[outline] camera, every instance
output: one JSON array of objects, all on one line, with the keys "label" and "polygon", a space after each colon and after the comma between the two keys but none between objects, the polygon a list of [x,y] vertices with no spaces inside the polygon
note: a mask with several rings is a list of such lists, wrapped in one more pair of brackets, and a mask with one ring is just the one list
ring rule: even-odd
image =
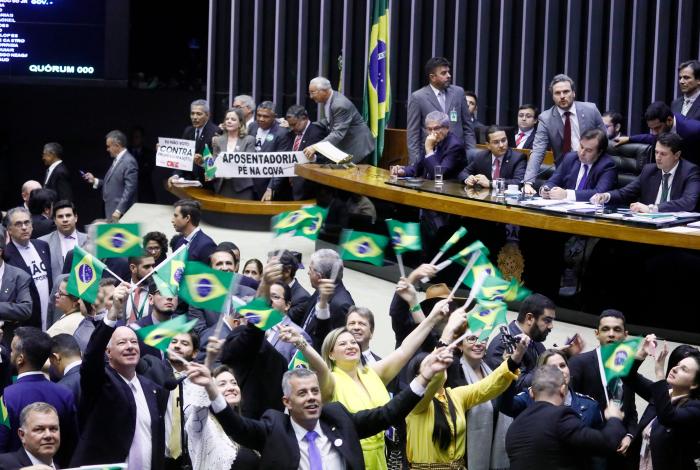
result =
[{"label": "camera", "polygon": [[502,337],[502,342],[504,345],[505,349],[508,354],[512,354],[515,350],[518,343],[518,338],[514,337],[509,331],[508,327],[506,325],[502,325],[498,328]]}]

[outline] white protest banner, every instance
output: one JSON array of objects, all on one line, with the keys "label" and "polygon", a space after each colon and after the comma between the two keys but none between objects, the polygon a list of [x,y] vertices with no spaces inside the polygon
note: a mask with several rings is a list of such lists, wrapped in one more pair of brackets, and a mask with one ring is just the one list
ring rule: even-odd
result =
[{"label": "white protest banner", "polygon": [[226,178],[259,178],[282,177],[295,177],[295,164],[308,163],[308,160],[302,151],[294,152],[262,152],[258,153],[236,152],[222,152],[217,155],[214,164],[216,171],[215,176]]},{"label": "white protest banner", "polygon": [[195,141],[191,140],[168,138],[159,137],[157,146],[156,161],[156,166],[164,167],[187,171],[192,171],[195,151]]}]

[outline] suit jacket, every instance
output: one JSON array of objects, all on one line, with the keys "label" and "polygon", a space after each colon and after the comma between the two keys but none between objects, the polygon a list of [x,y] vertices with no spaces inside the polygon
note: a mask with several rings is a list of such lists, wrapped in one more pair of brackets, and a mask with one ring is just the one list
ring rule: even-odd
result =
[{"label": "suit jacket", "polygon": [[[104,361],[105,349],[115,329],[102,322],[99,322],[87,346],[81,366],[81,399],[78,409],[78,413],[81,432],[80,440],[71,460],[71,466],[95,465],[107,462],[123,462],[127,460],[136,425],[136,406],[133,393],[122,377]],[[153,469],[162,468],[163,464],[165,448],[164,438],[165,434],[164,419],[168,393],[148,379],[137,374],[147,402],[151,418],[151,445],[152,453],[151,464]]]},{"label": "suit jacket", "polygon": [[49,179],[45,182],[44,187],[55,191],[57,195],[57,201],[64,200],[73,201],[73,195],[70,180],[70,175],[65,163],[61,161],[54,169],[51,173]]},{"label": "suit jacket", "polygon": [[[689,119],[700,120],[700,99],[695,99],[685,117]],[[675,100],[671,104],[671,111],[675,114],[681,114],[682,108],[684,102],[684,98],[685,97],[681,96]]]},{"label": "suit jacket", "polygon": [[16,327],[27,322],[32,319],[33,305],[31,290],[33,283],[31,276],[19,268],[6,263],[4,263],[4,273],[0,282],[0,319],[5,322],[3,328],[4,334],[2,343],[9,347]]},{"label": "suit jacket", "polygon": [[[577,355],[571,358],[569,362],[570,376],[570,385],[572,389],[589,396],[597,401],[602,411],[607,407],[606,391],[603,387],[601,379],[596,350],[592,350]],[[625,414],[623,421],[627,434],[635,435],[637,428],[637,415],[634,390],[632,390],[628,384],[623,383],[623,398],[622,409]]]},{"label": "suit jacket", "polygon": [[[283,128],[275,121],[269,131],[261,147],[260,152],[278,152],[286,150],[289,146],[290,132],[288,128]],[[270,178],[253,178],[252,180],[256,191],[257,199],[262,198],[270,183]],[[256,137],[259,127],[256,121],[250,127],[250,134],[253,139],[254,148],[256,148]]]},{"label": "suit jacket", "polygon": [[[414,164],[420,161],[425,154],[424,143],[427,136],[425,129],[425,117],[432,111],[444,111],[430,85],[426,85],[410,95],[407,106],[407,135],[409,155],[409,163]],[[450,130],[462,143],[466,150],[476,148],[476,140],[471,120],[471,114],[468,109],[463,88],[455,85],[449,85],[445,91],[445,112],[450,118]],[[452,120],[452,110],[456,115],[456,120]]]},{"label": "suit jacket", "polygon": [[[526,149],[531,150],[533,146],[537,128],[536,124],[525,141],[521,149]],[[515,149],[516,145],[517,137],[520,132],[520,128],[516,127],[515,131],[508,135],[509,141],[509,146]]]},{"label": "suit jacket", "polygon": [[57,383],[60,385],[65,387],[71,391],[73,395],[75,403],[79,403],[80,399],[80,367],[76,366],[68,371]]},{"label": "suit jacket", "polygon": [[306,311],[306,306],[310,296],[309,292],[301,285],[299,281],[295,279],[291,287],[291,293],[292,295],[290,308],[288,312],[288,316],[293,319],[302,319]]},{"label": "suit jacket", "polygon": [[[65,260],[62,254],[61,240],[59,232],[56,230],[39,238],[39,240],[46,242],[48,244],[51,255],[51,267],[53,276],[52,281],[55,285],[57,277],[62,274]],[[77,239],[77,246],[84,247],[87,241],[87,235],[84,233],[76,231]]]},{"label": "suit jacket", "polygon": [[[408,388],[396,396],[384,406],[351,414],[342,404],[335,402],[323,405],[320,418],[320,425],[324,433],[335,448],[341,455],[348,470],[360,470],[366,468],[359,440],[373,435],[401,422],[422,398]],[[261,453],[260,470],[295,470],[299,468],[300,453],[298,441],[288,415],[276,410],[267,410],[260,420],[248,419],[234,413],[229,406],[215,415],[228,435],[236,442],[245,447],[257,450]]]},{"label": "suit jacket", "polygon": [[615,451],[625,432],[622,422],[615,418],[608,421],[603,429],[599,430],[581,426],[581,419],[570,407],[554,405],[548,402],[538,401],[521,413],[510,426],[506,435],[506,448],[510,461],[510,470],[541,469],[553,469],[562,470],[587,468],[590,453],[599,454]]},{"label": "suit jacket", "polygon": [[241,414],[249,418],[259,419],[267,409],[283,410],[281,399],[282,395],[281,380],[288,367],[288,362],[265,338],[265,332],[251,324],[238,326],[229,334],[223,347],[220,359],[222,363],[231,367],[241,390]]},{"label": "suit jacket", "polygon": [[[690,119],[680,114],[674,114],[675,119],[676,133],[683,138],[682,149],[681,154],[683,158],[696,164],[700,164],[700,122],[694,119]],[[629,142],[644,143],[654,146],[657,139],[657,135],[648,133],[630,136]]]},{"label": "suit jacket", "polygon": [[[506,184],[520,184],[525,174],[525,168],[527,163],[525,155],[513,149],[508,149],[502,158],[500,172],[500,177],[506,179]],[[461,171],[457,179],[463,183],[469,176],[481,174],[492,180],[492,153],[488,150],[469,152],[467,166]]]},{"label": "suit jacket", "polygon": [[[29,286],[31,298],[33,304],[31,318],[20,326],[31,326],[42,327],[42,322],[40,297],[36,286],[33,280],[32,273],[13,242],[8,243],[4,252],[4,256],[7,264],[19,268],[29,275],[32,280]],[[49,294],[51,291],[52,285],[51,254],[47,243],[40,240],[30,240],[29,242],[33,244],[47,270]]]},{"label": "suit jacket", "polygon": [[[217,327],[216,323],[204,330],[200,336],[200,348],[196,360],[198,362],[203,363],[206,357],[206,349],[208,342],[211,337],[215,337],[218,339],[226,339],[232,331],[226,322],[223,322],[221,330],[219,332],[218,336],[214,336]],[[221,365],[221,356],[215,362],[215,367]]]},{"label": "suit jacket", "polygon": [[33,465],[26,452],[23,447],[15,451],[1,454],[0,455],[0,467],[4,470],[16,470]]},{"label": "suit jacket", "polygon": [[[545,346],[540,342],[531,341],[522,360],[520,370],[521,373],[515,382],[515,389],[516,393],[526,390],[531,384],[534,371],[537,366],[537,361],[539,357],[545,350]],[[484,360],[493,371],[503,362],[503,355],[505,348],[502,340],[502,336],[499,332],[491,341],[488,346]],[[518,326],[515,320],[508,325],[509,333],[514,336],[523,333]]]},{"label": "suit jacket", "polygon": [[[279,330],[274,327],[266,336],[267,340],[285,360],[289,364],[297,352],[297,348],[293,344],[282,341],[280,338]],[[313,346],[313,341],[307,333],[303,330],[286,315],[285,315],[282,321],[277,324],[281,327],[289,327],[298,332],[307,342],[309,344]]]},{"label": "suit jacket", "polygon": [[[199,261],[209,266],[209,257],[216,249],[216,244],[211,237],[207,235],[200,229],[188,245],[188,261]],[[184,237],[179,237],[174,247],[174,251],[186,242]]]},{"label": "suit jacket", "polygon": [[[330,98],[330,116],[325,116],[325,111],[322,111],[321,125],[328,129],[328,135],[321,140],[329,142],[344,152],[351,155],[353,163],[360,163],[375,150],[375,140],[371,133],[369,128],[351,101],[338,91],[334,90]],[[321,110],[326,110],[324,105]]]},{"label": "suit jacket", "polygon": [[[300,177],[287,178],[273,177],[270,182],[269,188],[273,190],[273,197],[277,200],[283,200],[290,197],[294,200],[303,200],[313,197],[314,187],[312,183]],[[327,134],[326,129],[317,123],[310,123],[302,136],[298,149],[300,151],[311,145],[320,142]],[[293,151],[293,147],[296,136],[295,132],[289,132],[287,151]],[[326,163],[330,161],[320,154],[316,154],[316,163]]]},{"label": "suit jacket", "polygon": [[127,150],[117,163],[112,165],[105,175],[104,179],[98,179],[98,189],[102,189],[102,196],[104,203],[106,217],[110,218],[116,209],[122,214],[126,213],[136,200],[136,196],[138,187],[138,163],[134,158]]},{"label": "suit jacket", "polygon": [[[700,196],[700,168],[686,160],[680,159],[671,185],[669,201],[661,203],[658,208],[659,212],[690,211],[695,211],[698,205],[698,200]],[[610,192],[610,203],[614,205],[629,204],[633,202],[640,202],[644,204],[654,204],[662,181],[662,172],[653,162],[644,166],[639,176],[624,187]]]},{"label": "suit jacket", "polygon": [[58,413],[61,431],[61,445],[55,459],[63,466],[68,466],[69,460],[77,440],[76,406],[72,392],[64,387],[47,380],[42,373],[20,377],[16,383],[5,388],[3,399],[9,417],[10,427],[0,426],[0,451],[5,452],[14,451],[21,448],[21,443],[17,434],[20,413],[25,406],[37,402],[46,402],[55,407]]},{"label": "suit jacket", "polygon": [[458,136],[449,131],[444,139],[437,144],[432,154],[426,157],[422,157],[418,162],[404,168],[405,176],[411,176],[422,177],[428,179],[434,179],[434,168],[438,165],[442,166],[443,176],[443,180],[456,179],[465,166],[467,161],[465,148]]},{"label": "suit jacket", "polygon": [[601,155],[589,168],[588,175],[584,188],[576,191],[576,181],[581,167],[581,163],[576,152],[570,152],[563,157],[561,162],[556,168],[555,172],[545,184],[548,188],[557,187],[569,190],[575,190],[576,201],[588,201],[595,193],[603,193],[612,190],[615,186],[617,179],[617,168],[615,163],[609,155],[605,154]]},{"label": "suit jacket", "polygon": [[[211,151],[213,137],[221,132],[220,128],[209,120],[202,129],[199,139],[195,139],[195,128],[192,126],[187,126],[183,132],[182,139],[191,140],[195,140],[195,154],[202,154],[206,145]],[[174,175],[180,176],[189,179],[199,180],[201,183],[205,183],[204,176],[204,172],[203,168],[195,164],[190,172],[178,170],[174,172]]]},{"label": "suit jacket", "polygon": [[[528,182],[534,182],[539,174],[546,150],[550,147],[553,153],[555,165],[559,165],[563,156],[562,151],[564,123],[556,105],[541,113],[538,118],[538,122],[531,154],[530,154],[524,180]],[[578,119],[580,135],[590,129],[598,128],[604,131],[606,130],[599,111],[594,103],[575,101],[577,119]]]},{"label": "suit jacket", "polygon": [[50,233],[56,229],[55,223],[52,219],[48,218],[43,215],[39,214],[40,215],[31,215],[32,227],[32,233],[31,238],[36,239],[40,238]]},{"label": "suit jacket", "polygon": [[[224,185],[229,186],[235,192],[241,192],[254,186],[253,178],[215,178],[213,182],[215,191],[220,194]],[[256,152],[255,147],[255,136],[247,135],[238,139],[235,147],[235,151],[240,152]],[[212,140],[212,153],[215,158],[219,153],[227,151],[228,139],[228,134],[216,135]]]},{"label": "suit jacket", "polygon": [[292,318],[292,320],[304,329],[311,338],[313,342],[314,349],[320,351],[324,339],[331,330],[345,325],[345,318],[350,307],[354,305],[354,300],[341,281],[336,283],[334,294],[329,300],[330,318],[326,320],[319,320],[315,315],[315,310],[318,299],[318,291],[314,292],[307,302],[305,311],[303,317],[299,318]]}]

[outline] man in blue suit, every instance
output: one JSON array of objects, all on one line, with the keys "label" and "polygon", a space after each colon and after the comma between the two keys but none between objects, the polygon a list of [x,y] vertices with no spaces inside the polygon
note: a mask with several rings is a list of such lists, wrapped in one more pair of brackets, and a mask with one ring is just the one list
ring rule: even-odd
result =
[{"label": "man in blue suit", "polygon": [[593,202],[611,203],[615,205],[630,204],[631,211],[644,213],[655,212],[696,211],[700,195],[700,168],[692,163],[681,158],[683,140],[679,135],[668,132],[659,135],[656,142],[655,153],[656,162],[644,166],[639,176],[625,187],[609,192],[595,194],[592,198]]},{"label": "man in blue suit", "polygon": [[519,185],[524,175],[527,161],[525,155],[519,152],[509,149],[506,132],[498,126],[490,126],[486,132],[488,150],[470,151],[467,166],[459,173],[458,180],[469,186],[480,186],[484,188],[491,187],[494,179],[501,178],[505,179],[507,184],[514,184]]},{"label": "man in blue suit", "polygon": [[[273,102],[269,101],[264,101],[258,105],[256,112],[256,121],[252,123],[248,131],[255,139],[255,150],[258,152],[278,152],[286,150],[289,145],[290,133],[289,129],[281,126],[276,119],[275,106]],[[264,200],[270,200],[271,195],[267,193],[268,187],[270,183],[270,178],[254,178],[253,182],[257,198]]]},{"label": "man in blue suit", "polygon": [[174,203],[174,213],[171,221],[174,228],[180,236],[174,245],[173,249],[177,249],[183,244],[188,244],[188,261],[200,261],[205,264],[209,264],[209,257],[216,249],[216,245],[214,241],[199,228],[201,217],[201,206],[199,201],[183,199]]},{"label": "man in blue suit", "polygon": [[556,170],[550,178],[540,189],[540,195],[546,199],[563,199],[581,201],[587,201],[595,194],[613,189],[616,183],[617,173],[616,165],[610,156],[605,153],[608,143],[606,133],[599,129],[595,128],[584,132],[581,136],[578,152],[572,152],[564,156],[561,164],[557,166]]},{"label": "man in blue suit", "polygon": [[700,120],[700,100],[696,99],[700,96],[700,61],[696,60],[690,60],[680,64],[678,68],[678,80],[680,92],[683,94],[671,103],[671,109],[674,114],[681,114],[689,119]]},{"label": "man in blue suit", "polygon": [[20,426],[19,419],[22,409],[29,404],[36,402],[47,402],[56,408],[59,416],[62,438],[61,448],[56,457],[57,462],[63,466],[68,466],[70,456],[76,444],[77,428],[74,397],[71,391],[46,379],[41,370],[44,364],[49,357],[51,349],[51,339],[48,335],[37,328],[31,327],[20,327],[15,332],[15,336],[12,341],[11,362],[16,367],[18,374],[17,382],[5,388],[3,398],[9,419],[10,427],[0,426],[0,452],[16,451],[21,445],[17,432]]},{"label": "man in blue suit", "polygon": [[49,360],[54,373],[60,378],[58,384],[67,388],[73,393],[75,404],[79,403],[80,397],[80,366],[82,362],[81,355],[81,351],[77,340],[71,335],[62,333],[55,336],[51,339],[51,353]]}]

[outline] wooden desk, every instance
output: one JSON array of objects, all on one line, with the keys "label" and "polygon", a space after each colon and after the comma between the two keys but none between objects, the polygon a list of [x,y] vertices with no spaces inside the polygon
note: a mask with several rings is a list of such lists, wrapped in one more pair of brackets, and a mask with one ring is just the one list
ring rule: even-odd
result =
[{"label": "wooden desk", "polygon": [[[539,211],[517,206],[496,204],[472,199],[465,199],[392,186],[385,183],[390,177],[387,170],[362,164],[354,169],[343,170],[327,169],[317,165],[305,164],[296,166],[298,175],[321,184],[379,199],[415,207],[480,219],[579,235],[665,246],[700,250],[700,230],[690,234],[673,233],[665,229],[653,229],[630,226],[602,220],[593,220],[582,217],[566,215],[552,215]],[[460,183],[446,182],[444,188],[463,188]]]},{"label": "wooden desk", "polygon": [[297,210],[303,206],[316,204],[316,200],[288,201],[274,201],[266,202],[246,200],[230,198],[218,195],[207,189],[191,187],[178,188],[174,187],[168,190],[173,194],[180,198],[187,199],[193,199],[199,201],[204,211],[232,214],[263,215],[276,215],[285,211]]}]

